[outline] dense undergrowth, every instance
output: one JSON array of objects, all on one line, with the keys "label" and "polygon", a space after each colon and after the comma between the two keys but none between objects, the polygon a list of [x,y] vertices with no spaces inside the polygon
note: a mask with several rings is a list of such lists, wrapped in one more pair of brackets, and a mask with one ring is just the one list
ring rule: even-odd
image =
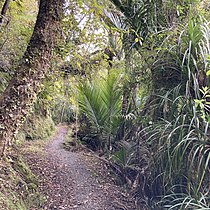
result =
[{"label": "dense undergrowth", "polygon": [[[96,80],[80,89],[79,105],[81,114],[86,116],[81,121],[86,134],[80,137],[90,145],[94,145],[104,152],[103,154],[117,166],[117,174],[127,187],[138,199],[140,204],[149,209],[168,209],[172,210],[189,209],[210,209],[210,201],[209,177],[210,169],[210,154],[209,115],[210,111],[209,102],[210,95],[209,84],[210,48],[209,44],[210,36],[209,22],[204,18],[198,15],[192,18],[190,14],[185,26],[179,25],[177,33],[178,45],[171,35],[163,39],[165,43],[159,48],[151,67],[153,75],[152,87],[143,106],[138,106],[134,93],[130,90],[127,101],[127,110],[123,113],[123,104],[125,100],[125,81],[121,81],[121,85],[118,85],[118,79],[109,71],[106,78]],[[99,86],[94,84],[101,83],[104,79],[106,85]],[[129,85],[132,86],[132,77]],[[122,73],[117,76],[122,78]]]}]

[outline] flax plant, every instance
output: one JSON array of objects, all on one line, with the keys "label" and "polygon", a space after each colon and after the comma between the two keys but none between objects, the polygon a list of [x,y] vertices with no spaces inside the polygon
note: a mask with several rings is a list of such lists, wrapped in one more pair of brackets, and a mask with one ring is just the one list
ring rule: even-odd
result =
[{"label": "flax plant", "polygon": [[[209,103],[208,80],[207,76],[209,67],[208,57],[210,53],[209,48],[210,33],[209,24],[200,18],[191,20],[180,35],[180,58],[182,58],[182,75],[185,75],[186,80],[182,80],[180,86],[168,91],[163,95],[159,95],[160,100],[157,106],[162,112],[162,118],[153,125],[152,129],[148,127],[148,141],[152,147],[152,151],[154,151],[153,168],[153,176],[151,185],[151,189],[154,189],[154,197],[161,196],[161,201],[157,203],[155,209],[160,209],[164,208],[169,209],[209,209],[209,187],[210,159],[209,116]],[[181,90],[185,87],[185,93]]]}]

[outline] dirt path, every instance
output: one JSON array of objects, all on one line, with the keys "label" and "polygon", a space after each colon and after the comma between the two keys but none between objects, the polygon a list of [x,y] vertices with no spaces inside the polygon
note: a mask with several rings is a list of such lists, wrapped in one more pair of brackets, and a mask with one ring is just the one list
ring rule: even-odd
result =
[{"label": "dirt path", "polygon": [[[53,210],[110,210],[136,210],[133,206],[133,202],[128,199],[126,194],[122,193],[119,188],[110,182],[105,181],[93,170],[100,170],[101,164],[94,156],[86,152],[74,152],[66,151],[62,146],[65,136],[67,133],[67,127],[63,126],[60,126],[56,135],[45,148],[43,154],[35,153],[34,155],[30,155],[28,164],[33,165],[32,169],[42,180],[40,188],[42,192],[46,195],[47,201],[45,205],[42,209]],[[34,164],[30,164],[31,161]],[[107,177],[107,174],[103,175]]]}]

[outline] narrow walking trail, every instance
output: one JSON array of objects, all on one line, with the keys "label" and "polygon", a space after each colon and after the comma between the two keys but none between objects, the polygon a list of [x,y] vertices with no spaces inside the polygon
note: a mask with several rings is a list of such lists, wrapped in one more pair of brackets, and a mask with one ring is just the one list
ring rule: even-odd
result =
[{"label": "narrow walking trail", "polygon": [[125,193],[122,193],[120,188],[114,185],[112,181],[105,181],[102,176],[108,177],[108,173],[104,171],[106,173],[99,175],[98,171],[101,171],[102,164],[95,156],[90,153],[82,151],[78,152],[72,152],[68,151],[63,148],[63,143],[68,130],[67,126],[59,126],[57,133],[53,139],[43,148],[42,152],[35,152],[28,157],[29,164],[32,165],[33,172],[41,178],[40,190],[46,195],[47,201],[42,209],[53,210],[69,210],[73,209],[78,210],[135,210],[134,203],[131,199],[129,199]]}]

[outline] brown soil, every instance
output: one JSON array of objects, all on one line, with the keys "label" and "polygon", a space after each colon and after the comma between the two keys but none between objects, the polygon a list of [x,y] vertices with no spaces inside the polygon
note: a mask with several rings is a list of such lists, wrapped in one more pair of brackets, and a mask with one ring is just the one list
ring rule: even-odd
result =
[{"label": "brown soil", "polygon": [[133,210],[137,209],[134,204],[134,202],[127,194],[122,192],[122,189],[114,185],[108,170],[107,170],[102,162],[95,156],[91,153],[86,151],[71,152],[64,149],[63,147],[63,143],[68,130],[67,126],[59,126],[57,133],[54,138],[49,141],[45,146],[38,151],[30,152],[25,155],[34,173],[40,177],[40,191],[45,195],[47,200],[45,204],[41,209],[50,210],[72,210],[70,209],[79,210]]}]

